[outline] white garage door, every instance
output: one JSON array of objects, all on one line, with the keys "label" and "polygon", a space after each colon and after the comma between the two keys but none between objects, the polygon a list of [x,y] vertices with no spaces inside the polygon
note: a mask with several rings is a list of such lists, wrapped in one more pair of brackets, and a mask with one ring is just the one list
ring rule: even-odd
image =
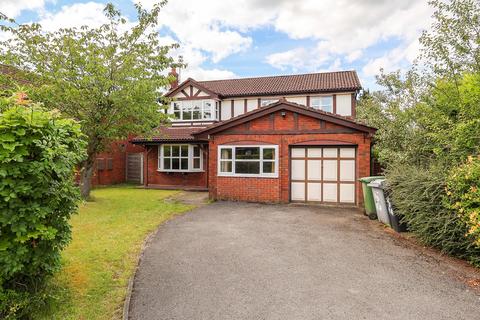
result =
[{"label": "white garage door", "polygon": [[355,148],[349,147],[293,147],[291,150],[291,201],[355,204],[355,187],[356,167],[355,163],[356,155]]}]

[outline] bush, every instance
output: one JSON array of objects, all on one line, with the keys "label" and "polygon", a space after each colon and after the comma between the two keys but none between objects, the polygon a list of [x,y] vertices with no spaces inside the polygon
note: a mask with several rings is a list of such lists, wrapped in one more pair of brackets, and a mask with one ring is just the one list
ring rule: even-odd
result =
[{"label": "bush", "polygon": [[[448,173],[443,165],[435,165],[428,167],[421,167],[403,164],[388,168],[386,174],[389,190],[398,213],[409,226],[409,230],[413,232],[423,243],[438,248],[443,252],[468,260],[480,267],[480,247],[475,245],[469,233],[469,226],[464,219],[459,218],[458,210],[454,210],[445,204],[447,197],[447,177]],[[457,196],[463,197],[463,190],[458,190]]]},{"label": "bush", "polygon": [[0,116],[0,266],[0,318],[13,318],[25,315],[26,306],[31,307],[32,302],[41,300],[41,291],[45,284],[45,280],[60,267],[60,252],[69,243],[71,232],[68,221],[71,215],[76,211],[79,198],[78,188],[73,184],[73,171],[77,163],[82,160],[85,146],[79,124],[69,119],[61,119],[58,114],[45,111],[36,104],[24,105],[18,101],[4,98],[1,104],[4,108]]},{"label": "bush", "polygon": [[480,265],[480,158],[474,158],[470,157],[466,163],[451,170],[447,180],[445,205],[456,213],[460,220],[466,223],[468,230],[464,236],[470,241],[472,249],[478,251],[478,256],[471,258],[475,264]]}]

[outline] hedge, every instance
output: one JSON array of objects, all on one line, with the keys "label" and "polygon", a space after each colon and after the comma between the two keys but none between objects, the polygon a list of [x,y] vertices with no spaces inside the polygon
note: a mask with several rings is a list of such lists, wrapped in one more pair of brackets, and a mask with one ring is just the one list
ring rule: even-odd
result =
[{"label": "hedge", "polygon": [[5,108],[0,115],[0,266],[0,318],[12,318],[27,317],[38,298],[47,278],[60,268],[60,252],[70,241],[71,233],[69,222],[70,216],[76,212],[79,199],[79,192],[73,181],[74,166],[83,158],[85,145],[79,124],[72,119],[63,119],[54,112],[48,112],[34,104],[26,105],[3,97],[1,105]]}]

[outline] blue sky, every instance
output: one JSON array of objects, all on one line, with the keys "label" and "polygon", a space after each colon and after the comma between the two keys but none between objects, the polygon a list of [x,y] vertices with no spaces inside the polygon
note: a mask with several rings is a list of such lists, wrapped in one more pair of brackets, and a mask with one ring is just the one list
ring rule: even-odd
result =
[{"label": "blue sky", "polygon": [[[382,67],[387,71],[406,70],[414,60],[419,51],[418,38],[420,33],[430,25],[431,10],[424,0],[404,0],[400,2],[387,0],[214,0],[170,0],[163,10],[159,20],[159,33],[165,43],[177,42],[181,45],[176,55],[182,55],[189,66],[181,74],[182,78],[191,77],[199,80],[344,70],[357,70],[364,87],[376,89],[375,76]],[[91,26],[100,25],[104,20],[102,9],[107,0],[0,0],[0,11],[23,23],[34,21],[40,22],[47,30],[86,24]],[[139,2],[148,9],[156,0],[117,0],[113,2],[131,22],[135,22],[134,2]]]}]

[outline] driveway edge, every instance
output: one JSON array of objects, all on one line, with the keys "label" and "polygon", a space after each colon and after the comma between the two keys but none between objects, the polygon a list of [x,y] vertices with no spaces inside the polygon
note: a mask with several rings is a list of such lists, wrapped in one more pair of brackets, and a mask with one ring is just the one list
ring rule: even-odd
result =
[{"label": "driveway edge", "polygon": [[148,234],[144,240],[142,244],[140,252],[132,275],[129,279],[125,298],[123,306],[123,313],[122,320],[128,320],[129,318],[130,303],[134,287],[134,282],[138,269],[143,258],[145,250],[158,232],[161,227],[173,219],[177,217],[188,213],[208,203],[198,199],[194,199],[193,201],[189,201],[188,196],[186,200],[183,196],[188,195],[188,192],[182,192],[171,197],[163,199],[166,201],[178,201],[184,204],[193,206],[192,208],[186,211],[179,214],[173,216],[162,223],[160,223],[156,229]]},{"label": "driveway edge", "polygon": [[133,288],[134,280],[140,264],[143,258],[145,250],[155,235],[158,231],[160,227],[170,220],[170,219],[160,224],[154,231],[150,232],[142,243],[141,250],[135,265],[134,271],[128,282],[127,290],[124,302],[123,309],[123,315],[122,320],[129,320],[129,313],[131,297],[133,292]]}]

